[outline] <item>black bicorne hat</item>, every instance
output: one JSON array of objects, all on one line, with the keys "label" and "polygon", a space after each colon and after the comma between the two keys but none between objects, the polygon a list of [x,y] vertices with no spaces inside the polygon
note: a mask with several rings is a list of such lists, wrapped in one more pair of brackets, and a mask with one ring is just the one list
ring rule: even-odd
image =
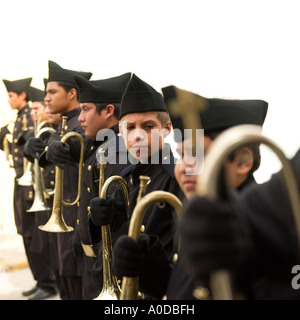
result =
[{"label": "black bicorne hat", "polygon": [[148,84],[133,74],[129,82],[121,102],[120,119],[127,114],[133,113],[137,113],[159,111],[168,112],[164,102],[163,96],[152,87]]},{"label": "black bicorne hat", "polygon": [[29,90],[32,103],[33,102],[44,102],[45,95],[45,91],[39,89],[34,87],[30,87]]},{"label": "black bicorne hat", "polygon": [[58,82],[67,82],[76,85],[75,81],[74,80],[74,76],[77,75],[81,76],[88,80],[91,78],[92,74],[91,72],[83,72],[65,69],[60,66],[56,63],[50,60],[49,59],[48,65],[49,69],[47,82],[55,81]]},{"label": "black bicorne hat", "polygon": [[[198,113],[200,117],[204,134],[208,134],[211,132],[219,132],[237,125],[250,124],[262,126],[265,120],[268,108],[268,103],[263,100],[236,100],[212,98],[205,98],[207,106],[205,110]],[[175,85],[162,88],[162,90],[167,108],[171,102],[177,99],[176,89]],[[181,117],[175,116],[170,112],[170,115],[173,127],[182,131],[189,128],[184,127]],[[196,97],[202,97],[193,93],[192,93]]]},{"label": "black bicorne hat", "polygon": [[28,91],[32,79],[31,77],[29,78],[25,78],[12,81],[4,79],[3,80],[4,84],[6,88],[7,92],[17,92]]},{"label": "black bicorne hat", "polygon": [[97,103],[120,103],[125,90],[129,80],[131,76],[131,73],[126,73],[119,76],[98,80],[88,80],[81,76],[74,76],[74,80],[77,85],[79,89],[80,95],[80,103],[88,102]]}]

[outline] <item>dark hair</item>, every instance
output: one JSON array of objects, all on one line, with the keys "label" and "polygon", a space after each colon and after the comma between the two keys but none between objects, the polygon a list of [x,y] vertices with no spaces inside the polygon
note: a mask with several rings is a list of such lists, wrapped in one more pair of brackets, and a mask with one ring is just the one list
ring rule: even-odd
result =
[{"label": "dark hair", "polygon": [[62,87],[66,92],[68,92],[72,89],[75,89],[77,93],[77,99],[79,102],[79,90],[77,86],[73,83],[69,82],[65,82],[57,81],[58,85]]},{"label": "dark hair", "polygon": [[20,95],[23,91],[26,95],[26,99],[25,97],[26,102],[29,102],[31,100],[31,96],[29,90],[14,90],[16,91],[12,91],[14,92],[18,95]]},{"label": "dark hair", "polygon": [[[252,154],[253,158],[253,165],[250,171],[249,170],[249,175],[255,172],[259,167],[261,162],[260,143],[258,143],[254,142],[254,143],[245,144],[242,148],[248,148],[249,148]],[[213,140],[221,133],[224,131],[222,130],[218,131],[216,131],[208,132],[209,133],[204,132],[204,134]],[[241,149],[241,148],[239,148],[238,148],[229,155],[228,159],[231,161],[233,161],[236,156]]]},{"label": "dark hair", "polygon": [[95,103],[97,112],[99,115],[102,109],[103,109],[110,104],[112,104],[114,107],[114,116],[118,119],[119,119],[120,107],[121,104],[119,103]]},{"label": "dark hair", "polygon": [[259,168],[261,161],[260,147],[260,143],[248,143],[250,144],[246,144],[242,147],[237,149],[230,154],[228,158],[231,161],[233,161],[236,156],[242,148],[246,148],[250,149],[251,152],[253,157],[253,165],[250,171],[249,170],[249,175],[253,173]]}]

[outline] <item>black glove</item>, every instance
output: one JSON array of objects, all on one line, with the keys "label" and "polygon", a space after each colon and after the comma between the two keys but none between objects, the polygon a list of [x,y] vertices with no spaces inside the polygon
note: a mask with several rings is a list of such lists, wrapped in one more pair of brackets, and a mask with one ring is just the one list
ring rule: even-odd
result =
[{"label": "black glove", "polygon": [[46,146],[46,144],[39,138],[29,138],[29,139],[26,143],[24,149],[24,156],[38,159],[39,155],[43,152]]},{"label": "black glove", "polygon": [[98,198],[93,198],[90,203],[90,216],[92,221],[94,225],[99,226],[108,225],[111,223],[112,219],[112,207],[114,202],[114,198],[113,197],[109,197],[106,199],[101,198],[97,197]]},{"label": "black glove", "polygon": [[10,133],[10,131],[8,129],[8,125],[5,126],[0,129],[0,141],[2,141],[6,135]]},{"label": "black glove", "polygon": [[247,237],[245,221],[241,219],[241,212],[237,212],[237,207],[231,204],[223,202],[210,200],[205,197],[194,197],[188,204],[182,215],[181,228],[181,251],[187,263],[190,272],[194,274],[198,279],[209,275],[213,270],[226,269],[237,270],[245,260],[246,257],[249,252],[250,242]]},{"label": "black glove", "polygon": [[70,160],[70,147],[67,143],[63,143],[59,141],[53,141],[48,147],[48,149],[46,153],[46,159],[50,162],[54,163],[57,166],[62,169],[64,164],[69,162]]},{"label": "black glove", "polygon": [[22,133],[20,133],[17,137],[18,142],[17,143],[18,145],[22,145],[26,143],[26,140],[27,142],[29,138],[34,136],[34,134],[33,130],[25,130],[27,131],[22,131]]},{"label": "black glove", "polygon": [[142,233],[140,236],[139,241],[137,242],[129,236],[125,235],[120,236],[116,242],[113,250],[114,260],[113,258],[112,268],[113,272],[117,277],[122,278],[123,276],[132,277],[138,276],[140,273],[146,258],[147,254],[149,250],[149,242],[150,244],[149,235]]}]

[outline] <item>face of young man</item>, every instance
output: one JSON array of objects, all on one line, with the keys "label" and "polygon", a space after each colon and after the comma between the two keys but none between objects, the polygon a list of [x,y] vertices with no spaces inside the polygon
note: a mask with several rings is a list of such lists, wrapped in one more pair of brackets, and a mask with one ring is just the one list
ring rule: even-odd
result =
[{"label": "face of young man", "polygon": [[[197,185],[198,173],[196,166],[196,162],[191,157],[192,145],[190,141],[184,141],[177,144],[176,150],[180,157],[180,161],[177,162],[174,169],[175,177],[181,189],[184,193],[187,198],[189,199],[196,194],[197,189]],[[203,150],[205,154],[212,142],[212,140],[205,135],[203,138]]]},{"label": "face of young man", "polygon": [[[78,119],[81,123],[81,125],[87,137],[93,140],[96,140],[96,137],[99,130],[107,128],[106,127],[107,123],[106,123],[108,107],[105,108],[100,111],[100,113],[97,112],[96,105],[93,103],[82,103],[81,105],[81,109],[82,109]],[[112,110],[111,109],[113,115],[113,108]]]},{"label": "face of young man", "polygon": [[58,83],[54,81],[52,81],[47,83],[46,95],[44,101],[46,105],[49,109],[50,113],[54,113],[52,114],[58,113],[62,114],[66,113],[71,102],[74,94],[73,90],[66,92],[64,88],[58,85]]},{"label": "face of young man", "polygon": [[47,115],[45,111],[45,106],[40,102],[32,102],[31,108],[30,115],[32,119],[32,121],[35,121],[35,114],[36,114],[38,122],[43,121],[47,119]]},{"label": "face of young man", "polygon": [[[224,164],[225,168],[226,180],[229,189],[235,189],[239,187],[247,178],[248,174],[251,169],[253,165],[253,159],[252,154],[249,148],[241,148],[236,154],[233,160],[226,159]],[[184,142],[177,144],[177,151],[181,158],[179,162],[175,166],[175,176],[178,183],[188,200],[197,193],[197,180],[199,175],[195,169],[195,163],[191,164],[191,162],[185,154],[185,149],[184,145],[189,142],[182,141]],[[210,137],[204,136],[204,154],[208,151],[213,141]],[[188,151],[189,146],[187,146]]]},{"label": "face of young man", "polygon": [[13,110],[19,110],[27,104],[26,97],[25,91],[20,94],[18,94],[14,92],[8,92],[8,102]]},{"label": "face of young man", "polygon": [[47,122],[50,124],[58,125],[61,121],[61,115],[60,113],[52,114],[50,112],[48,107],[46,105],[45,110],[45,112],[47,116]]},{"label": "face of young man", "polygon": [[125,115],[120,123],[120,131],[124,139],[126,147],[129,152],[133,157],[138,159],[142,162],[146,160],[153,154],[157,153],[163,147],[164,137],[170,132],[171,128],[171,124],[169,121],[163,128],[161,121],[157,118],[157,113],[153,112],[146,112],[144,113],[134,113]]}]

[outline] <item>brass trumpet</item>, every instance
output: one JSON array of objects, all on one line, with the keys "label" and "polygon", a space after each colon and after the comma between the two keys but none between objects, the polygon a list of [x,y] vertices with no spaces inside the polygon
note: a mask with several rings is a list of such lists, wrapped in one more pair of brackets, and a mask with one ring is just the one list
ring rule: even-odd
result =
[{"label": "brass trumpet", "polygon": [[[169,192],[157,190],[150,193],[141,198],[137,203],[131,217],[129,227],[128,236],[132,237],[136,241],[138,241],[140,233],[141,226],[144,214],[146,210],[152,203],[157,202],[160,207],[168,203],[174,208],[180,220],[182,209],[182,204],[180,200],[176,196]],[[122,284],[121,296],[121,300],[136,300],[138,293],[138,277],[123,277]]]},{"label": "brass trumpet", "polygon": [[70,132],[65,134],[65,130],[67,118],[68,117],[62,116],[62,121],[61,142],[65,143],[70,137],[75,137],[80,140],[81,147],[79,164],[78,183],[78,191],[76,199],[72,202],[65,202],[63,199],[63,169],[60,169],[57,165],[55,168],[55,186],[52,213],[48,222],[44,225],[39,226],[39,229],[49,232],[69,232],[74,230],[72,226],[67,226],[64,220],[62,210],[63,212],[63,206],[70,206],[74,205],[78,202],[80,198],[81,188],[82,170],[83,164],[84,146],[84,142],[82,137],[79,133],[75,132]]},{"label": "brass trumpet", "polygon": [[[112,251],[111,233],[109,225],[101,226],[102,240],[102,248],[103,270],[103,284],[102,289],[98,297],[93,300],[120,300],[120,288],[117,281],[116,277],[112,274],[111,265],[113,256]],[[101,148],[99,152],[100,153],[99,170],[100,168],[99,191],[99,197],[105,199],[107,198],[107,191],[112,183],[120,183],[122,187],[124,192],[127,205],[129,204],[128,186],[125,180],[120,176],[112,176],[107,179],[104,184],[104,169],[106,165],[104,162],[104,152]]]},{"label": "brass trumpet", "polygon": [[[34,191],[35,191],[33,204],[32,204],[31,208],[26,211],[29,212],[35,212],[51,210],[47,203],[46,199],[44,195],[44,191],[49,197],[51,193],[46,190],[43,185],[43,179],[41,171],[41,169],[38,163],[38,159],[34,159]],[[41,123],[39,127],[35,128],[35,137],[38,138],[42,136],[43,134],[47,132],[52,134],[57,131],[55,129],[51,127],[47,127],[40,129],[45,123]]]},{"label": "brass trumpet", "polygon": [[[18,179],[17,180],[18,184],[22,186],[29,186],[34,185],[35,181],[33,173],[34,167],[35,169],[35,164],[29,161],[24,157],[24,167],[25,169],[23,175]],[[35,137],[40,130],[46,123],[46,121],[43,121],[38,124],[37,123],[37,118],[35,115],[34,128],[34,135]],[[27,125],[28,121],[26,117],[26,115],[24,115],[22,120],[23,126],[22,130],[27,130]]]},{"label": "brass trumpet", "polygon": [[[270,148],[278,157],[281,160],[283,177],[288,193],[298,234],[300,236],[300,210],[299,193],[296,179],[292,168],[290,162],[277,144],[268,138],[263,136],[261,132],[261,127],[254,125],[239,125],[226,130],[215,139],[206,156],[206,160],[205,169],[198,179],[198,193],[201,195],[216,199],[220,197],[218,193],[218,179],[221,173],[221,169],[226,158],[236,149],[248,143],[256,142],[264,144]],[[226,270],[220,270],[212,273],[210,279],[211,289],[213,298],[217,300],[228,300],[233,299],[233,293],[231,288],[230,277]]]}]

